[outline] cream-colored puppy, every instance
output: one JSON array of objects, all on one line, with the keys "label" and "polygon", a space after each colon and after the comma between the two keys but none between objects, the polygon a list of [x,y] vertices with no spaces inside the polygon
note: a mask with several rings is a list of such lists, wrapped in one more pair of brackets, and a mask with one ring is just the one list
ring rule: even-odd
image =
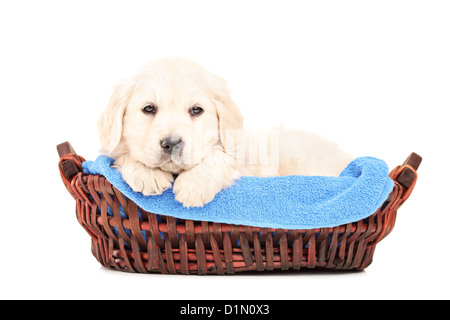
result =
[{"label": "cream-colored puppy", "polygon": [[[176,200],[188,207],[201,206],[211,201],[219,191],[229,186],[242,175],[268,176],[297,174],[310,175],[337,175],[351,159],[331,143],[320,137],[299,131],[293,132],[280,129],[272,130],[261,140],[243,132],[243,119],[237,106],[232,100],[225,81],[191,61],[179,58],[164,58],[144,66],[134,75],[121,81],[116,85],[111,98],[98,123],[101,144],[106,152],[115,159],[114,165],[121,171],[123,178],[132,189],[145,195],[156,195],[173,186]],[[174,183],[174,174],[178,175]]]}]

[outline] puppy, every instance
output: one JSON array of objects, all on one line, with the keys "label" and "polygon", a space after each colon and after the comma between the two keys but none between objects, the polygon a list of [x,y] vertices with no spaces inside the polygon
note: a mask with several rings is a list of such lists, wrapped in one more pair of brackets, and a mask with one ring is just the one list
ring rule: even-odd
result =
[{"label": "puppy", "polygon": [[229,186],[242,175],[270,176],[298,174],[337,175],[351,159],[331,143],[320,137],[300,131],[291,131],[278,128],[266,134],[248,135],[243,129],[243,118],[238,107],[231,98],[226,82],[194,62],[179,58],[164,58],[146,65],[134,75],[119,82],[114,89],[112,96],[98,123],[100,141],[105,152],[115,159],[114,165],[120,170],[123,178],[132,189],[145,195],[158,195],[173,186],[174,198],[187,207],[198,207],[210,202],[218,192]]}]

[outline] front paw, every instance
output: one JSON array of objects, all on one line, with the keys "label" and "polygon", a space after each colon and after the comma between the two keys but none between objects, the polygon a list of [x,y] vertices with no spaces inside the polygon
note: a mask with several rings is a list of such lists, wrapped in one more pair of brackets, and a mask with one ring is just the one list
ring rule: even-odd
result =
[{"label": "front paw", "polygon": [[191,169],[180,174],[173,185],[173,191],[175,194],[175,199],[183,204],[184,207],[201,207],[213,200],[216,194],[222,189],[222,185],[210,179],[211,178],[206,179]]},{"label": "front paw", "polygon": [[173,179],[173,175],[158,169],[153,169],[142,166],[139,168],[135,168],[131,170],[124,170],[122,174],[124,181],[136,192],[140,192],[145,195],[157,195],[161,194],[172,186]]}]

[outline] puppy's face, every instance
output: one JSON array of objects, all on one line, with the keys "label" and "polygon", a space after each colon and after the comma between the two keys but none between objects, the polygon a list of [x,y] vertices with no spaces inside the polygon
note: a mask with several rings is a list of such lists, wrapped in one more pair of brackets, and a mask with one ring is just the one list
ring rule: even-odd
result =
[{"label": "puppy's face", "polygon": [[152,68],[146,72],[139,74],[123,118],[123,140],[131,156],[150,167],[158,167],[165,171],[176,172],[186,170],[200,162],[212,148],[220,147],[219,121],[216,110],[216,102],[206,80],[195,70],[186,70],[185,66],[178,70],[156,66],[160,68]]},{"label": "puppy's face", "polygon": [[104,148],[115,157],[126,154],[152,168],[156,168],[175,173],[189,169],[201,162],[214,149],[224,150],[225,130],[242,128],[242,118],[236,105],[232,102],[225,82],[193,62],[182,59],[166,58],[143,67],[136,75],[119,83],[116,88],[110,101],[99,122],[100,139]]}]

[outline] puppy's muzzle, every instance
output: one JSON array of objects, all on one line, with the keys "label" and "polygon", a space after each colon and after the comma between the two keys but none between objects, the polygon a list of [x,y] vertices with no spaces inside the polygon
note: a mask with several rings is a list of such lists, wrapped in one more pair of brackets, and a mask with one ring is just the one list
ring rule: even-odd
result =
[{"label": "puppy's muzzle", "polygon": [[172,152],[174,152],[179,153],[182,149],[184,147],[184,143],[181,137],[169,137],[161,140],[161,146],[164,152],[168,154],[172,154]]}]

